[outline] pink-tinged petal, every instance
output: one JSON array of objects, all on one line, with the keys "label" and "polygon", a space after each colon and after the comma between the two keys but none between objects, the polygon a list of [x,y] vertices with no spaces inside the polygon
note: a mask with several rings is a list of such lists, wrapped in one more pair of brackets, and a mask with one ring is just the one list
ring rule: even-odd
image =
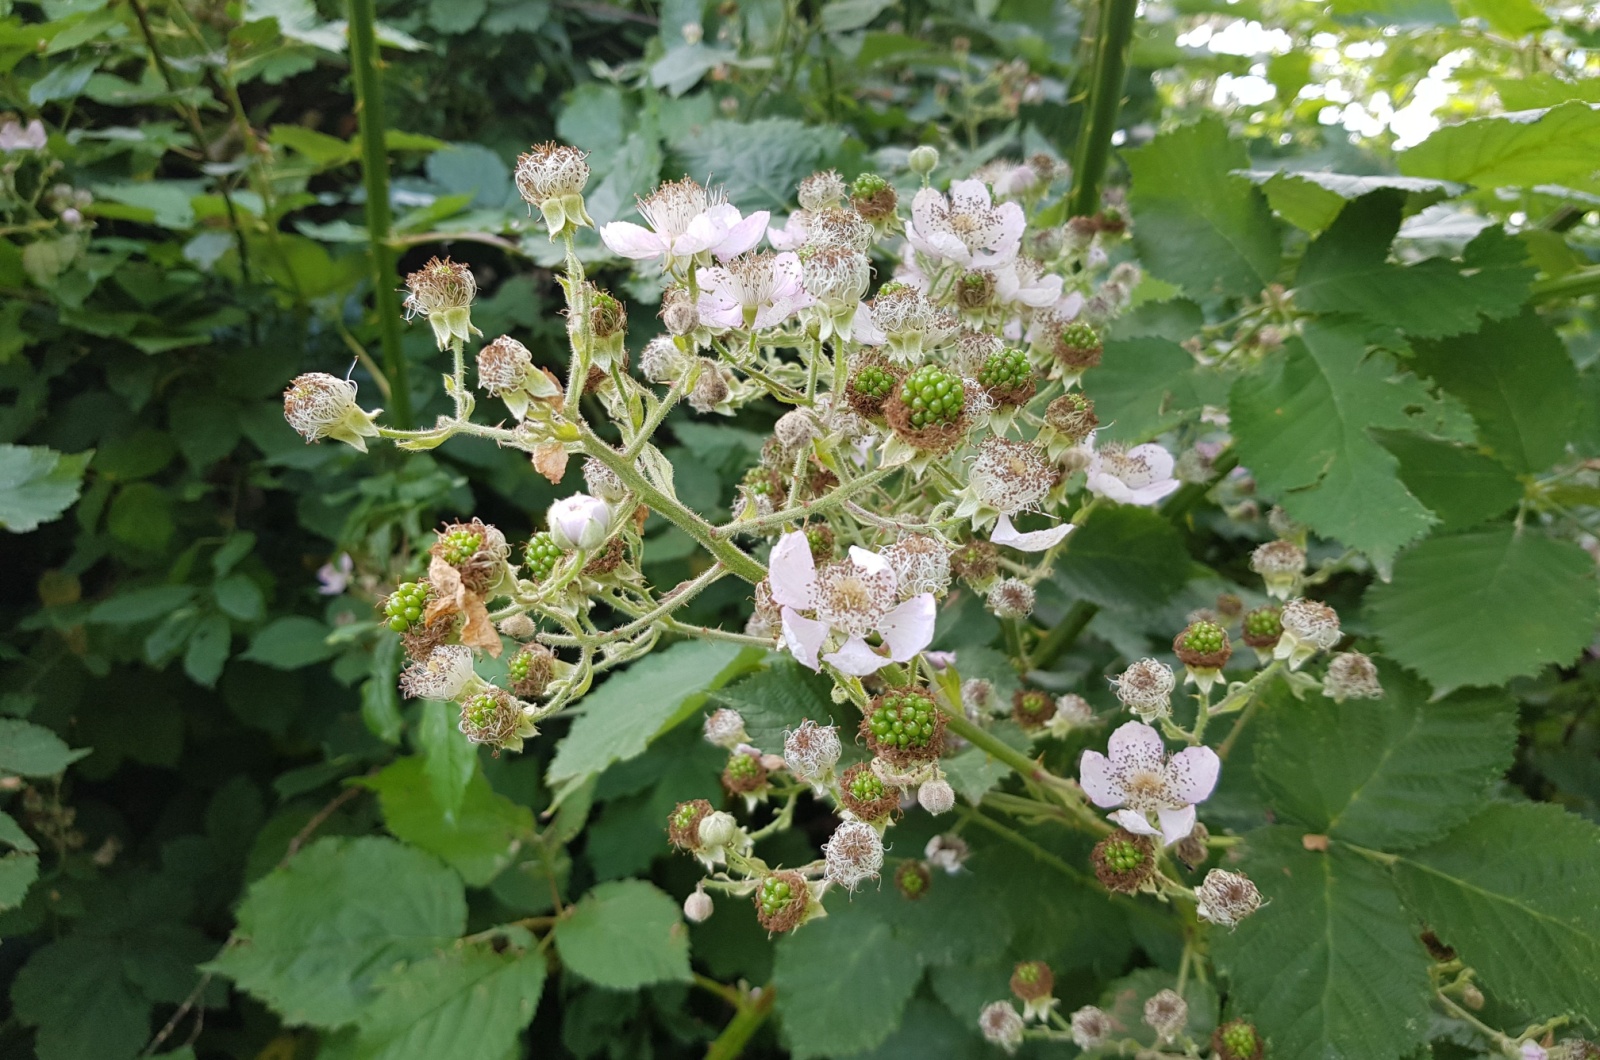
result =
[{"label": "pink-tinged petal", "polygon": [[792,531],[783,535],[773,548],[769,558],[769,581],[773,600],[782,606],[807,610],[815,607],[816,581],[815,562],[805,532]]},{"label": "pink-tinged petal", "polygon": [[1108,741],[1108,756],[1118,770],[1143,769],[1158,771],[1162,769],[1165,753],[1161,737],[1153,727],[1138,721],[1126,722],[1112,733]]},{"label": "pink-tinged petal", "polygon": [[888,560],[879,554],[857,546],[851,546],[848,553],[850,562],[859,570],[868,575],[880,575],[887,571],[892,572],[892,567]]},{"label": "pink-tinged petal", "polygon": [[1045,551],[1059,543],[1075,528],[1074,524],[1063,523],[1051,528],[1029,532],[1018,532],[1007,514],[1002,513],[998,518],[990,540],[996,544],[1008,546],[1022,551],[1035,552]]},{"label": "pink-tinged petal", "polygon": [[666,249],[665,243],[660,236],[648,229],[632,223],[618,221],[603,225],[600,230],[601,240],[613,253],[636,260],[644,260],[659,257]]},{"label": "pink-tinged petal", "polygon": [[1161,831],[1149,823],[1145,816],[1131,809],[1122,809],[1108,815],[1109,819],[1116,823],[1128,832],[1138,835],[1155,836],[1161,835]]},{"label": "pink-tinged petal", "polygon": [[1208,798],[1216,786],[1220,771],[1220,758],[1211,748],[1201,746],[1188,748],[1174,755],[1167,765],[1166,774],[1168,786],[1171,793],[1185,802],[1192,804],[1201,802]]},{"label": "pink-tinged petal", "polygon": [[901,603],[880,620],[876,628],[883,638],[891,659],[896,662],[906,662],[913,658],[930,644],[934,635],[936,616],[936,605],[931,593],[922,593]]},{"label": "pink-tinged petal", "polygon": [[752,324],[754,331],[777,326],[781,324],[792,316],[797,309],[786,303],[774,303],[759,308]]},{"label": "pink-tinged petal", "polygon": [[797,254],[790,252],[783,252],[775,256],[772,261],[772,268],[774,279],[774,290],[777,295],[786,296],[803,290],[803,266]]},{"label": "pink-tinged petal", "polygon": [[1175,466],[1175,460],[1172,454],[1161,445],[1154,443],[1147,443],[1136,446],[1129,450],[1127,455],[1130,460],[1141,462],[1149,469],[1148,474],[1158,480],[1170,479]]},{"label": "pink-tinged petal", "polygon": [[839,650],[823,656],[823,660],[842,672],[857,677],[866,676],[876,672],[890,661],[886,658],[874,652],[860,636],[851,636]]},{"label": "pink-tinged petal", "polygon": [[1186,838],[1194,829],[1196,821],[1196,811],[1192,805],[1177,809],[1162,809],[1157,812],[1163,844],[1169,846]]},{"label": "pink-tinged petal", "polygon": [[756,246],[766,232],[770,215],[770,211],[757,211],[733,224],[727,229],[723,239],[711,248],[716,257],[725,261],[749,250]]},{"label": "pink-tinged petal", "polygon": [[952,181],[950,189],[951,212],[958,213],[966,212],[979,213],[988,212],[993,204],[988,188],[983,181],[974,179]]},{"label": "pink-tinged petal", "polygon": [[798,250],[803,244],[807,234],[804,216],[798,213],[790,216],[782,229],[769,227],[766,234],[770,245],[780,251],[789,251]]},{"label": "pink-tinged petal", "polygon": [[700,213],[690,221],[685,230],[672,244],[672,254],[683,257],[693,256],[717,246],[725,236],[725,228],[714,220],[706,213]]},{"label": "pink-tinged petal", "polygon": [[1105,755],[1093,750],[1084,750],[1079,763],[1079,782],[1085,793],[1096,805],[1105,808],[1121,805],[1125,798],[1125,792],[1110,761]]},{"label": "pink-tinged petal", "polygon": [[695,274],[697,282],[703,293],[713,291],[721,293],[726,297],[732,298],[730,293],[734,288],[734,282],[728,270],[720,266],[711,266],[696,269]]},{"label": "pink-tinged petal", "polygon": [[791,608],[785,607],[780,610],[785,645],[797,661],[814,671],[819,671],[818,654],[830,631],[825,623],[804,617]]},{"label": "pink-tinged petal", "polygon": [[865,345],[881,345],[887,341],[887,336],[876,323],[870,308],[865,302],[860,302],[851,325],[851,336],[853,340]]}]

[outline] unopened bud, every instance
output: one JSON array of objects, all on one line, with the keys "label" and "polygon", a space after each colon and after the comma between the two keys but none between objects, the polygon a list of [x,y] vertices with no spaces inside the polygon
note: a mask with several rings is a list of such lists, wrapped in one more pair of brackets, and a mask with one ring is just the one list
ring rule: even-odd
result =
[{"label": "unopened bud", "polygon": [[1481,1011],[1486,1002],[1485,996],[1477,986],[1469,982],[1462,987],[1461,994],[1462,1003],[1468,1008],[1474,1011]]},{"label": "unopened bud", "polygon": [[704,816],[699,822],[697,831],[698,839],[703,847],[718,848],[727,847],[736,841],[739,831],[736,819],[730,814],[723,811],[715,811]]},{"label": "unopened bud", "polygon": [[953,788],[946,780],[937,779],[925,783],[918,788],[917,797],[919,804],[929,813],[936,816],[949,812],[955,805],[955,794]]},{"label": "unopened bud", "polygon": [[686,919],[693,923],[703,923],[711,917],[714,911],[714,903],[710,896],[702,889],[698,889],[686,898],[683,907],[683,912]]},{"label": "unopened bud", "polygon": [[1185,1029],[1188,1019],[1188,1007],[1185,999],[1171,989],[1164,989],[1146,1000],[1143,1011],[1143,1022],[1155,1031],[1158,1041],[1164,1043],[1171,1042]]},{"label": "unopened bud", "polygon": [[910,150],[907,160],[908,167],[914,172],[926,176],[936,169],[940,160],[940,155],[937,149],[930,145],[922,145]]},{"label": "unopened bud", "polygon": [[716,746],[731,750],[747,740],[744,718],[736,710],[721,708],[706,717],[703,727],[703,734],[706,741]]},{"label": "unopened bud", "polygon": [[603,544],[609,534],[611,511],[605,501],[583,494],[576,494],[554,503],[547,512],[547,521],[552,539],[558,547],[569,550],[574,549],[593,550]]},{"label": "unopened bud", "polygon": [[591,494],[605,501],[614,502],[624,499],[628,492],[621,479],[613,469],[593,458],[588,458],[583,467],[583,475],[587,486]]}]

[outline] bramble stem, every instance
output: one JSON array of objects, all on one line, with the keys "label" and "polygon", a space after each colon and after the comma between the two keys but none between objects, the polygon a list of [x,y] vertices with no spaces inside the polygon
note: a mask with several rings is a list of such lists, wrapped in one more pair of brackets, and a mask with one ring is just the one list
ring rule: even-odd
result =
[{"label": "bramble stem", "polygon": [[1088,216],[1098,211],[1101,185],[1111,148],[1111,139],[1115,130],[1125,78],[1128,52],[1137,10],[1137,0],[1101,0],[1094,73],[1088,101],[1089,112],[1081,128],[1074,164],[1075,179],[1069,202],[1069,215]]},{"label": "bramble stem", "polygon": [[753,1000],[742,1002],[733,1018],[708,1048],[705,1060],[736,1060],[743,1052],[749,1041],[766,1020],[771,1012],[776,995],[776,988],[769,984],[761,989]]}]

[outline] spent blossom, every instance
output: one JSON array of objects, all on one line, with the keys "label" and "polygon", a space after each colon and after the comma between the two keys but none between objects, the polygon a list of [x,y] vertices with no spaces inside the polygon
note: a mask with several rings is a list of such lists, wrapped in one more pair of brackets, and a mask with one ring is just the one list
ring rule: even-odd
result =
[{"label": "spent blossom", "polygon": [[1302,598],[1288,601],[1283,607],[1279,618],[1282,628],[1282,634],[1274,649],[1274,658],[1288,662],[1291,669],[1296,669],[1319,651],[1329,650],[1337,644],[1342,636],[1338,614],[1330,606],[1317,601]]},{"label": "spent blossom", "polygon": [[1080,759],[1080,785],[1092,801],[1101,808],[1122,807],[1108,816],[1131,834],[1161,836],[1165,846],[1186,838],[1196,824],[1195,805],[1209,797],[1217,782],[1221,761],[1209,747],[1190,747],[1168,757],[1158,731],[1138,721],[1125,723],[1110,736],[1107,754],[1087,749]]},{"label": "spent blossom", "polygon": [[998,1001],[986,1005],[980,1014],[979,1021],[980,1030],[987,1041],[1002,1048],[1009,1054],[1014,1053],[1022,1043],[1025,1027],[1024,1020],[1011,1002]]},{"label": "spent blossom", "polygon": [[1175,675],[1172,669],[1159,661],[1146,658],[1133,663],[1119,676],[1111,679],[1111,684],[1118,698],[1129,710],[1145,722],[1169,716],[1171,712],[1171,697],[1176,685]]}]

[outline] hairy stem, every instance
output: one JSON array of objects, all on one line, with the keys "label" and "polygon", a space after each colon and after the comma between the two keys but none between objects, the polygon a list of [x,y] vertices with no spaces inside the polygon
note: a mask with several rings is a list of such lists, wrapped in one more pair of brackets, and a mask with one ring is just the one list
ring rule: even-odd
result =
[{"label": "hairy stem", "polygon": [[776,995],[775,987],[769,985],[762,988],[752,1000],[742,1003],[732,1020],[727,1024],[722,1032],[709,1046],[706,1055],[706,1060],[736,1060],[743,1052],[749,1041],[770,1015]]}]

